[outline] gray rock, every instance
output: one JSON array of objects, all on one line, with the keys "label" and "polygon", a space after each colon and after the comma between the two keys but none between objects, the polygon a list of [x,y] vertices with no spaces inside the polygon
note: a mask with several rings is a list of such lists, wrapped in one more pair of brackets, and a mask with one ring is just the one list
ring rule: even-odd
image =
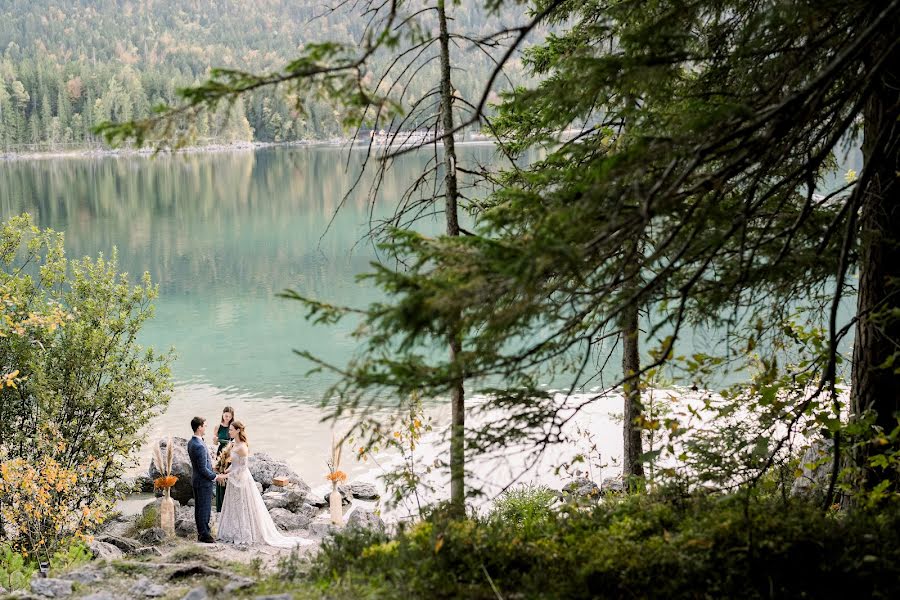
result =
[{"label": "gray rock", "polygon": [[60,576],[60,579],[64,579],[86,585],[95,583],[102,580],[104,577],[103,573],[93,568],[86,568],[70,572]]},{"label": "gray rock", "polygon": [[[341,495],[342,505],[345,506],[350,505],[351,503],[352,494],[348,486],[338,486],[338,490]],[[331,491],[328,491],[323,497],[325,501],[325,506],[330,506],[330,497]]]},{"label": "gray rock", "polygon": [[130,538],[113,535],[104,535],[97,538],[97,541],[104,542],[113,545],[126,554],[132,553],[141,548],[142,546],[139,542]]},{"label": "gray rock", "polygon": [[325,508],[329,506],[329,502],[327,496],[324,498],[317,496],[312,495],[307,498],[306,502],[313,508],[318,509]]},{"label": "gray rock", "polygon": [[248,466],[254,480],[262,484],[264,489],[268,489],[272,484],[273,477],[286,477],[293,484],[299,487],[301,491],[308,492],[310,488],[295,471],[292,470],[285,462],[275,459],[266,453],[263,452],[251,454],[248,461]]},{"label": "gray rock", "polygon": [[256,486],[258,491],[262,494],[264,490],[263,486],[260,482],[256,481],[254,481],[255,486]]},{"label": "gray rock", "polygon": [[191,518],[184,518],[176,519],[175,528],[176,535],[179,537],[183,537],[194,538],[198,535],[198,531],[192,515]]},{"label": "gray rock", "polygon": [[348,528],[352,527],[368,529],[376,529],[384,532],[385,525],[382,519],[372,511],[362,508],[357,506],[354,510],[352,510],[347,518],[346,523]]},{"label": "gray rock", "polygon": [[132,597],[161,597],[166,595],[167,591],[163,585],[156,584],[152,582],[146,577],[141,577],[131,588],[130,590]]},{"label": "gray rock", "polygon": [[[187,450],[187,440],[176,436],[173,440],[173,454],[172,475],[178,477],[178,481],[171,490],[171,497],[179,502],[184,504],[193,497],[192,482],[192,468]],[[151,459],[151,463],[148,474],[151,480],[155,479],[162,475],[156,468]],[[157,442],[165,458],[167,449],[167,440],[162,439]]]},{"label": "gray rock", "polygon": [[194,507],[195,505],[195,501],[193,497],[191,499],[187,501],[185,505],[189,507]]},{"label": "gray rock", "polygon": [[146,545],[154,545],[163,542],[167,538],[165,531],[159,527],[153,527],[142,532],[139,536],[139,540]]},{"label": "gray rock", "polygon": [[148,515],[152,512],[157,520],[159,517],[159,512],[160,506],[162,502],[162,498],[158,497],[151,501],[146,504],[142,509],[142,515],[144,518],[148,518]]},{"label": "gray rock", "polygon": [[562,490],[562,497],[567,500],[584,501],[596,501],[600,496],[600,488],[592,481],[586,478],[581,477],[575,479],[564,486]]},{"label": "gray rock", "polygon": [[295,514],[284,508],[276,507],[269,511],[274,523],[279,527],[285,530],[294,530],[304,528],[308,526],[311,520],[308,516],[299,513]]},{"label": "gray rock", "polygon": [[227,584],[223,590],[225,594],[229,594],[252,587],[256,583],[253,579],[242,577],[237,577]]},{"label": "gray rock", "polygon": [[116,597],[109,593],[110,592],[101,591],[92,594],[84,597],[80,600],[117,600]]},{"label": "gray rock", "polygon": [[374,485],[369,483],[355,482],[347,486],[352,496],[357,499],[369,501],[378,499],[380,495]]},{"label": "gray rock", "polygon": [[624,481],[620,475],[615,477],[610,477],[604,478],[601,482],[600,493],[604,495],[609,494],[615,494],[624,493],[626,490]]},{"label": "gray rock", "polygon": [[146,546],[135,551],[130,555],[137,557],[151,557],[155,558],[162,557],[163,555],[162,551],[155,546]]},{"label": "gray rock", "polygon": [[93,540],[89,545],[89,548],[95,559],[111,560],[122,557],[123,553],[122,550],[110,543],[97,540]]},{"label": "gray rock", "polygon": [[813,442],[803,455],[799,465],[801,473],[794,481],[791,488],[791,496],[813,496],[820,495],[824,497],[830,484],[833,461],[833,441],[828,439],[820,439]]},{"label": "gray rock", "polygon": [[271,489],[262,496],[267,509],[271,510],[274,508],[284,508],[291,512],[297,512],[303,505],[306,498],[306,492],[294,486],[287,488],[278,488],[284,491],[272,491]]},{"label": "gray rock", "polygon": [[312,505],[305,501],[302,506],[297,510],[296,509],[295,514],[299,514],[312,518],[316,516],[320,512],[320,508]]},{"label": "gray rock", "polygon": [[293,600],[292,595],[288,594],[279,594],[275,595],[254,596],[254,600]]},{"label": "gray rock", "polygon": [[31,580],[31,590],[33,593],[46,598],[57,598],[69,596],[73,593],[72,587],[73,583],[72,580],[51,578],[40,578],[36,577]]},{"label": "gray rock", "polygon": [[191,590],[184,596],[182,600],[207,600],[209,597],[204,587],[198,587]]},{"label": "gray rock", "polygon": [[314,536],[322,538],[337,532],[338,528],[330,522],[312,522],[309,526],[309,532]]}]

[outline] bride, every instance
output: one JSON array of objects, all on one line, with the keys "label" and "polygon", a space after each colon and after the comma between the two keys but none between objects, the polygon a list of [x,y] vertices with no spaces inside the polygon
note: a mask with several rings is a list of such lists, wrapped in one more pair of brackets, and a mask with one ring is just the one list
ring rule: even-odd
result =
[{"label": "bride", "polygon": [[275,525],[248,468],[249,447],[244,425],[239,421],[232,421],[229,428],[231,440],[231,464],[226,472],[228,482],[221,512],[219,516],[218,535],[219,541],[250,545],[266,545],[284,548],[292,548],[296,546],[312,544],[311,540],[283,535]]}]

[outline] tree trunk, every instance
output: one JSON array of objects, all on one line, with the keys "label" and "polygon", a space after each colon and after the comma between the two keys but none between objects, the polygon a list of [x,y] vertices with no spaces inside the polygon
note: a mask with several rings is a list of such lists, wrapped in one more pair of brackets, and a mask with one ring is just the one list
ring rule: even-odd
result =
[{"label": "tree trunk", "polygon": [[[445,214],[448,236],[460,236],[457,205],[458,195],[456,165],[457,161],[453,137],[453,94],[451,82],[449,38],[445,4],[443,0],[439,0],[437,6],[439,23],[441,120],[445,175]],[[465,423],[464,380],[460,368],[460,375],[453,382],[451,390],[451,405],[450,476],[451,480],[450,493],[451,510],[459,517],[465,516]],[[451,332],[449,342],[451,364],[456,365],[461,351],[461,341],[458,332]]]},{"label": "tree trunk", "polygon": [[[887,61],[864,108],[864,123],[863,156],[866,167],[874,170],[862,202],[860,218],[859,281],[857,311],[859,318],[856,326],[852,370],[851,405],[853,416],[859,417],[870,411],[875,414],[875,422],[888,433],[897,425],[896,414],[900,408],[900,317],[890,314],[900,308],[900,183],[898,179],[900,166],[900,46],[892,51],[895,58]],[[883,35],[881,44],[893,43],[900,31],[900,26],[894,26],[893,35]]]},{"label": "tree trunk", "polygon": [[642,410],[639,373],[640,369],[639,345],[638,304],[634,303],[626,308],[622,321],[623,367],[624,422],[623,427],[624,446],[623,459],[623,477],[627,483],[630,479],[644,477],[643,464],[641,460],[642,451],[642,429],[640,425]]}]

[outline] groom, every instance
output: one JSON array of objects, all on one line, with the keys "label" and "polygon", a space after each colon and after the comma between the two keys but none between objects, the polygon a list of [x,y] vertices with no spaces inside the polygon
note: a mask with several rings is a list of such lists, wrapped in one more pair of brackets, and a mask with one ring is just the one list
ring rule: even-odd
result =
[{"label": "groom", "polygon": [[216,475],[212,468],[208,449],[203,439],[205,435],[205,419],[201,417],[194,417],[191,421],[191,426],[194,434],[187,446],[188,452],[192,466],[192,483],[195,506],[195,520],[197,528],[199,541],[203,543],[216,543],[211,534],[209,525],[212,499],[216,481],[224,480],[225,475]]}]

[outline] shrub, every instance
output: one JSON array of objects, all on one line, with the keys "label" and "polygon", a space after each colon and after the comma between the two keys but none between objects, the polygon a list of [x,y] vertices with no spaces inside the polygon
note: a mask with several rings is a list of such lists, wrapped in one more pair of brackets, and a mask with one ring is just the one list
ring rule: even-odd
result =
[{"label": "shrub", "polygon": [[528,485],[512,489],[503,494],[495,503],[491,514],[491,518],[511,527],[527,532],[541,528],[552,516],[551,506],[558,501],[558,493],[545,486],[536,486]]},{"label": "shrub", "polygon": [[562,509],[548,512],[546,519],[533,519],[530,529],[496,516],[453,521],[438,518],[401,529],[395,536],[356,531],[340,532],[314,560],[310,576],[303,585],[322,590],[325,596],[339,596],[337,590],[365,588],[371,597],[488,598],[504,597],[537,598],[672,598],[731,597],[735,598],[852,597],[891,598],[900,594],[900,513],[888,511],[878,513],[826,514],[811,504],[737,496],[693,496],[677,498],[640,495],[605,501],[591,510]]},{"label": "shrub", "polygon": [[[139,433],[167,402],[171,391],[168,357],[141,348],[135,340],[142,325],[152,314],[151,302],[157,292],[146,273],[138,286],[130,285],[127,275],[118,273],[116,258],[66,260],[61,233],[36,228],[27,214],[0,224],[0,421],[0,461],[32,482],[26,490],[7,485],[0,492],[0,540],[16,541],[22,551],[52,554],[63,538],[97,522],[95,512],[114,500],[116,485],[133,452],[142,443]],[[33,512],[51,499],[61,504],[36,518]],[[45,481],[52,473],[56,479],[52,486]]]}]

